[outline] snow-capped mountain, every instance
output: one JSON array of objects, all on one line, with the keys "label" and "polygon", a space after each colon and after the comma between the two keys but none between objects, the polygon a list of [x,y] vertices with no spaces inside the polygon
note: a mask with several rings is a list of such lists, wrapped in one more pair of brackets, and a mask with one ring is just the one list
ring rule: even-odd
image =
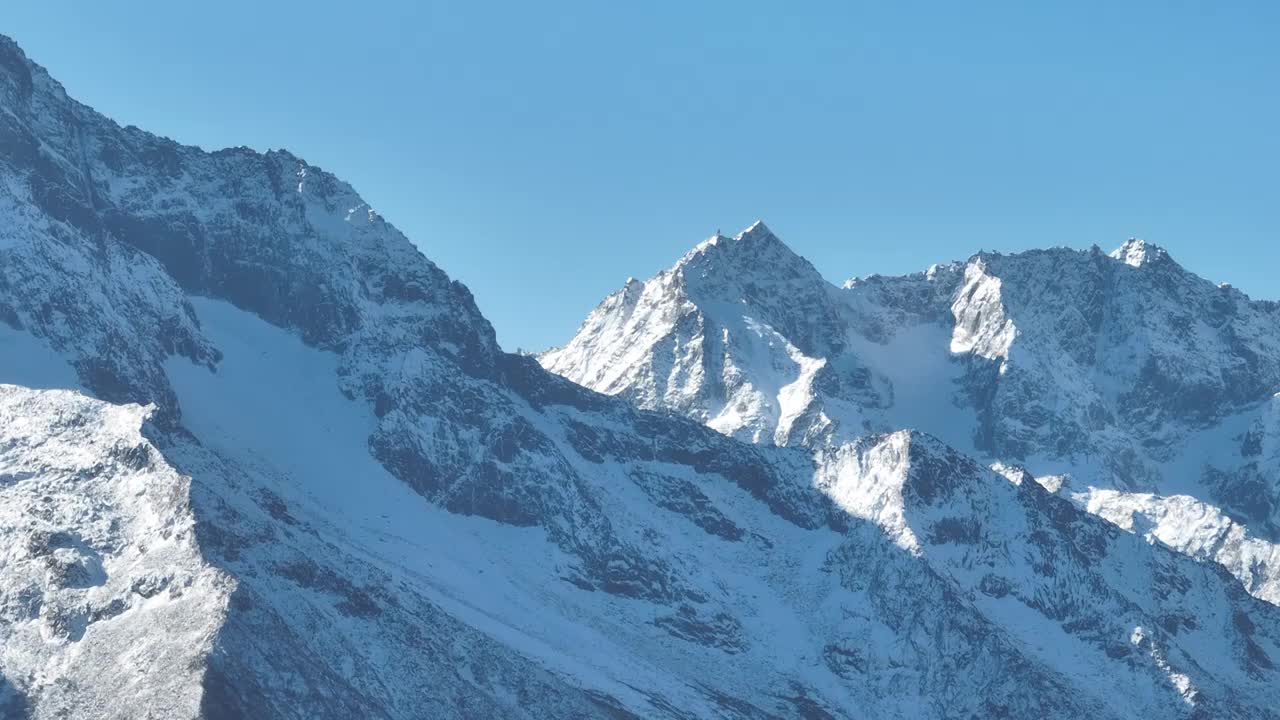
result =
[{"label": "snow-capped mountain", "polygon": [[1076,503],[1127,528],[1141,527],[1163,542],[1202,558],[1216,558],[1260,597],[1280,603],[1280,425],[1280,304],[1252,300],[1229,286],[1212,284],[1185,270],[1157,246],[1133,239],[1112,253],[1055,249],[1008,255],[985,253],[909,276],[855,278],[835,288],[759,222],[735,238],[714,237],[647,282],[632,281],[602,302],[568,344],[540,355],[544,367],[598,391],[628,397],[644,408],[676,410],[727,434],[757,442],[818,447],[910,426],[930,433],[987,464],[1021,465]]},{"label": "snow-capped mountain", "polygon": [[[1280,717],[1280,612],[1218,567],[1123,531],[1010,466],[998,473],[922,431],[860,432],[852,443],[826,442],[848,418],[820,408],[792,414],[781,444],[804,438],[810,448],[745,443],[668,412],[650,412],[552,375],[530,358],[502,353],[470,296],[337,178],[285,152],[202,151],[117,125],[74,100],[11,41],[0,37],[0,687],[4,718],[625,718]],[[703,247],[706,282],[688,287],[673,323],[733,287],[762,308],[739,326],[809,375],[793,398],[891,419],[909,393],[847,332],[851,306],[760,227],[758,253],[777,253],[774,277],[715,277],[717,242]],[[1257,412],[1258,431],[1244,444],[1260,468],[1275,451],[1275,418],[1241,400],[1215,412]],[[918,278],[920,318],[931,312],[932,279]],[[735,398],[757,369],[723,348],[741,378]],[[784,345],[766,330],[795,325]],[[921,339],[937,329],[920,319]]]}]

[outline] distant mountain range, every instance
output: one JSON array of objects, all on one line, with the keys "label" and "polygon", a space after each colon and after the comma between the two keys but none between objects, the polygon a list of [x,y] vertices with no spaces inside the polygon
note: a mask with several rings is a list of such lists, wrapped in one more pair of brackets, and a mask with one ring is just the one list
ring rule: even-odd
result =
[{"label": "distant mountain range", "polygon": [[1199,559],[1218,561],[1259,598],[1280,604],[1280,599],[1280,335],[1280,303],[1254,301],[1229,286],[1215,286],[1180,267],[1162,248],[1132,239],[1113,252],[1050,249],[1007,255],[984,253],[910,276],[854,278],[835,288],[759,222],[735,238],[713,237],[647,282],[631,281],[600,304],[568,344],[540,355],[543,366],[591,389],[625,397],[645,409],[674,411],[747,442],[826,449],[871,434],[909,428],[928,433],[982,464],[1017,468],[1076,505]]},{"label": "distant mountain range", "polygon": [[342,181],[286,152],[204,151],[114,123],[73,99],[10,39],[0,38],[0,718],[1280,718],[1280,585],[1275,581],[1280,401],[1280,309],[1191,276],[1156,247],[1132,241],[1115,254],[1048,250],[1013,256],[983,255],[906,278],[871,277],[834,288],[762,226],[701,244],[669,271],[610,295],[568,345],[535,358],[503,353],[472,299]]}]

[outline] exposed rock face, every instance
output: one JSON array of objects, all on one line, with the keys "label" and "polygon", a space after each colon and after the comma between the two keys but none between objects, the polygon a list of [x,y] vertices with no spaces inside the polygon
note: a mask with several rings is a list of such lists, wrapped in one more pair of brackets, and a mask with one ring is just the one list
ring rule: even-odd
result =
[{"label": "exposed rock face", "polygon": [[[901,431],[827,444],[837,433],[890,418],[911,395],[864,350],[877,322],[885,344],[898,332],[891,311],[936,334],[966,272],[954,267],[876,291],[904,299],[884,316],[861,315],[762,228],[700,248],[657,285],[683,299],[672,310],[628,286],[615,305],[672,325],[670,365],[649,361],[653,408],[692,397],[681,409],[730,433],[813,449],[746,444],[685,417],[641,410],[548,373],[530,358],[502,354],[470,297],[340,181],[286,153],[205,152],[116,125],[73,101],[8,39],[0,43],[0,382],[0,448],[0,706],[8,717],[162,718],[791,717],[1275,717],[1280,703],[1280,613],[1216,567],[1126,533],[1009,468],[1005,478],[923,432]],[[804,379],[770,414],[742,346]],[[1260,414],[1238,445],[1263,473],[1276,445],[1274,416]],[[975,320],[973,374],[1017,361],[1017,335],[1006,359]],[[729,292],[757,308],[737,318],[705,307]],[[741,273],[763,254],[778,273],[762,280]],[[691,347],[708,326],[723,340],[713,353]],[[1222,481],[1244,500],[1249,475]],[[983,298],[1005,292],[975,274]],[[745,409],[736,417],[711,408],[729,400]],[[714,384],[694,380],[717,357]],[[1193,427],[1177,403],[1160,411]],[[1233,399],[1203,418],[1240,412]],[[865,323],[863,335],[843,332],[852,317]]]}]

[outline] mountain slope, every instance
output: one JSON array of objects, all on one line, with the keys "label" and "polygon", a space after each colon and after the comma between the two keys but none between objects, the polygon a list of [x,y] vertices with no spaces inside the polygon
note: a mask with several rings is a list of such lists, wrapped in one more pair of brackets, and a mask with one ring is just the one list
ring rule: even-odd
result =
[{"label": "mountain slope", "polygon": [[[0,531],[8,549],[0,574],[0,702],[10,715],[90,717],[321,718],[512,717],[1277,717],[1280,616],[1220,570],[1125,533],[1018,475],[999,476],[922,433],[901,432],[813,450],[744,444],[681,417],[643,411],[545,372],[533,359],[501,353],[471,298],[338,179],[284,152],[201,151],[118,126],[74,101],[10,41],[0,38],[0,321],[0,449]],[[798,322],[833,295],[827,287],[805,297],[803,266],[781,282],[742,286],[769,304],[763,322]],[[838,351],[823,323],[791,343],[807,357]],[[706,285],[691,284],[691,302],[723,286],[709,271]]]}]

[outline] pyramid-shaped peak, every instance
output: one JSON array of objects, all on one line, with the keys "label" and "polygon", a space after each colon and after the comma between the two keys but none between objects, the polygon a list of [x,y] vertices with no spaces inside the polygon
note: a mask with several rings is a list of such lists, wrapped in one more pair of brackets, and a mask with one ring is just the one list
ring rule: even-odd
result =
[{"label": "pyramid-shaped peak", "polygon": [[671,269],[691,278],[717,279],[736,284],[744,281],[773,283],[782,278],[801,279],[817,287],[828,285],[809,261],[791,249],[762,222],[758,221],[731,239],[719,234],[701,243],[683,256]]},{"label": "pyramid-shaped peak", "polygon": [[713,250],[717,250],[719,254],[725,257],[731,256],[740,259],[771,256],[792,257],[799,259],[762,221],[758,220],[733,237],[726,236],[718,230],[709,238],[696,246],[682,258],[679,264],[683,265],[705,256]]},{"label": "pyramid-shaped peak", "polygon": [[736,239],[741,241],[745,239],[754,238],[775,237],[771,231],[762,220],[757,220],[746,229],[738,235]]}]

